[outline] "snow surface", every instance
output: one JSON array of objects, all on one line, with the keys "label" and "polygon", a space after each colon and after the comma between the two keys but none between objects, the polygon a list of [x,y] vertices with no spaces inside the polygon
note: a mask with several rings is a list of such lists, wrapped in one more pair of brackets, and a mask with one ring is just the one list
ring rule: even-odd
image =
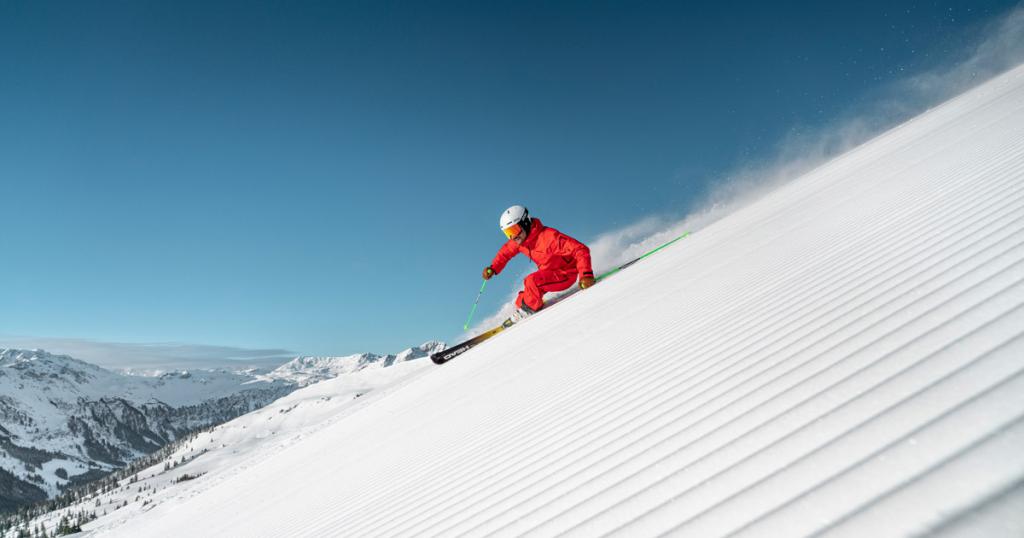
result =
[{"label": "snow surface", "polygon": [[317,536],[592,535],[786,536],[1024,535],[1024,67],[1018,67],[787,184],[749,206],[441,367],[427,368],[334,419],[321,422],[284,450],[266,451],[216,480],[197,480],[190,492],[131,518],[104,518],[86,526],[93,536]]}]

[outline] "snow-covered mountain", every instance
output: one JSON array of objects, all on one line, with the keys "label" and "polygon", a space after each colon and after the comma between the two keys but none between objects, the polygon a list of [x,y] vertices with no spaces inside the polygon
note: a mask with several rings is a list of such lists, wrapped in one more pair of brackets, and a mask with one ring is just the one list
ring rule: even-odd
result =
[{"label": "snow-covered mountain", "polygon": [[91,480],[122,466],[130,460],[151,452],[193,430],[222,422],[259,408],[294,390],[295,384],[282,380],[255,380],[249,375],[225,371],[173,372],[154,377],[124,375],[63,355],[54,355],[41,350],[2,349],[0,353],[0,477],[12,487],[0,493],[0,512],[27,502],[55,496],[62,487]]},{"label": "snow-covered mountain", "polygon": [[395,364],[428,357],[432,353],[444,349],[445,344],[435,341],[429,341],[417,347],[407,349],[397,354],[380,355],[371,353],[365,353],[342,357],[299,357],[275,369],[267,377],[271,379],[285,380],[304,386],[309,384],[362,370],[369,367],[388,367]]},{"label": "snow-covered mountain", "polygon": [[[338,380],[312,385],[259,412],[242,417],[180,447],[179,457],[203,454],[173,469],[151,468],[112,491],[82,501],[106,512],[83,528],[88,538],[188,536],[658,536],[961,536],[1018,537],[1024,533],[1024,76],[1023,65],[860,146],[588,290],[508,330],[439,368],[424,360],[401,363],[403,377],[365,396]],[[386,374],[388,369],[365,369],[352,375]]]},{"label": "snow-covered mountain", "polygon": [[[427,349],[443,348],[443,344],[429,342],[423,345],[389,357],[406,357],[410,360],[394,360],[386,368],[385,361],[373,361],[355,371],[301,388],[263,408],[208,430],[193,434],[174,444],[175,449],[154,465],[118,482],[115,487],[105,487],[95,494],[69,507],[36,518],[27,526],[14,526],[5,536],[3,523],[0,519],[0,536],[6,538],[16,536],[20,529],[42,525],[52,532],[64,516],[84,513],[123,518],[152,509],[156,504],[165,502],[187,493],[189,486],[201,478],[202,482],[223,480],[243,471],[250,465],[302,442],[305,437],[332,423],[340,421],[405,384],[414,382],[416,374],[432,367],[431,361],[415,360]],[[348,362],[351,358],[341,357],[339,362]]]},{"label": "snow-covered mountain", "polygon": [[444,346],[435,341],[392,355],[361,354],[348,357],[300,357],[272,371],[216,369],[167,372],[149,376],[113,372],[64,355],[54,355],[41,350],[0,349],[0,486],[0,513],[27,502],[53,497],[64,487],[93,480],[198,429],[222,423],[261,408],[303,386],[368,369],[373,370],[428,356],[431,351]]}]

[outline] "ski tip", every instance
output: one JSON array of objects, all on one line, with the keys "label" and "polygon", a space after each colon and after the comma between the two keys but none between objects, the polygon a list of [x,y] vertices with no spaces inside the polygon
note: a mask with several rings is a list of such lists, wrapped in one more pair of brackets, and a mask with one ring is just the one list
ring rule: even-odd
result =
[{"label": "ski tip", "polygon": [[431,355],[430,358],[436,364],[440,365],[445,363],[467,351],[473,346],[464,344],[452,347]]}]

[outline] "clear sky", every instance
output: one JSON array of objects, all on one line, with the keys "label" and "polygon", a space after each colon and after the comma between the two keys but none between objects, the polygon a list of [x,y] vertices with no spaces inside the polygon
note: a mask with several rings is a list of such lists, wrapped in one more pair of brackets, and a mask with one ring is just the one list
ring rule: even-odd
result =
[{"label": "clear sky", "polygon": [[[504,240],[496,224],[502,209],[520,202],[549,224],[586,242],[651,216],[684,216],[729,172],[777,154],[781,141],[836,123],[877,105],[902,79],[966,59],[1016,1],[894,1],[872,2],[296,2],[0,2],[0,304],[0,336],[126,343],[175,343],[325,355],[397,351],[430,339],[455,339],[480,285],[480,272]],[[521,259],[487,289],[478,312],[494,312],[515,288],[528,263]]]}]

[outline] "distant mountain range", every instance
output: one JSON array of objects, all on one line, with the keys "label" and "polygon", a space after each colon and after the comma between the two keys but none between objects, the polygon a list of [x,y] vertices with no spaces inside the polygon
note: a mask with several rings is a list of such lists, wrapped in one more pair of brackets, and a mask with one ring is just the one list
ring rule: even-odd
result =
[{"label": "distant mountain range", "polygon": [[174,371],[151,376],[112,371],[63,355],[55,355],[42,350],[0,349],[0,512],[7,512],[25,504],[51,498],[68,486],[92,481],[193,431],[220,424],[260,408],[304,386],[371,367],[380,368],[425,357],[445,345],[438,342],[428,342],[393,355],[361,354],[343,357],[299,357],[275,369],[205,370]]}]

